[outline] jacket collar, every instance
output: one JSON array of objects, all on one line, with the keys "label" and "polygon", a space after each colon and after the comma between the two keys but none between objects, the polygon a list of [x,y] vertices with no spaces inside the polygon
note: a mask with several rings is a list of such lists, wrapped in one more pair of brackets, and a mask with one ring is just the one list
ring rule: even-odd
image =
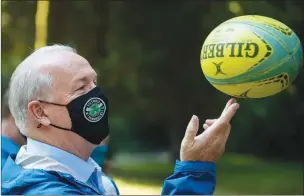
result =
[{"label": "jacket collar", "polygon": [[39,169],[55,171],[66,173],[72,175],[76,179],[82,182],[87,182],[90,177],[93,173],[98,167],[98,166],[90,157],[88,161],[85,161],[78,157],[70,153],[53,146],[44,143],[28,138],[27,145],[22,147],[17,155],[16,159],[16,163],[22,167],[26,169]]}]

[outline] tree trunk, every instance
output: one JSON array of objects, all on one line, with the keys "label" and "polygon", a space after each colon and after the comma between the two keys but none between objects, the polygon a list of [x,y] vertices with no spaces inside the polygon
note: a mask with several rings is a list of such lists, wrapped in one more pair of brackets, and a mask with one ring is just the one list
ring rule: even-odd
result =
[{"label": "tree trunk", "polygon": [[48,30],[48,44],[56,44],[54,43],[62,44],[66,44],[67,40],[66,37],[68,33],[69,35],[69,18],[71,14],[72,7],[72,1],[50,1],[49,10],[48,25],[49,23]]}]

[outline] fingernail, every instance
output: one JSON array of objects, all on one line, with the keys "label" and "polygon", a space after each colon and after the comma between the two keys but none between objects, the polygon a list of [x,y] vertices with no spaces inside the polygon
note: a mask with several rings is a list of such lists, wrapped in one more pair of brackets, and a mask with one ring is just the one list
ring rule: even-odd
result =
[{"label": "fingernail", "polygon": [[195,115],[192,115],[191,120],[190,118],[190,122],[193,122]]},{"label": "fingernail", "polygon": [[191,119],[191,120],[193,124],[194,125],[198,124],[198,117],[195,115],[193,115]]},{"label": "fingernail", "polygon": [[191,119],[192,120],[193,120],[198,117],[195,115],[193,115]]}]

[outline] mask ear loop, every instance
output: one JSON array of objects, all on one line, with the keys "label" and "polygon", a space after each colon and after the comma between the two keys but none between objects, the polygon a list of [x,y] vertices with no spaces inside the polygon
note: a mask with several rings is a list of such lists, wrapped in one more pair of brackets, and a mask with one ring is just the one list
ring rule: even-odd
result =
[{"label": "mask ear loop", "polygon": [[[68,131],[71,131],[72,129],[63,128],[52,124],[49,124],[52,126],[56,128]],[[39,128],[43,125],[41,123],[37,125],[37,128]]]},{"label": "mask ear loop", "polygon": [[[54,105],[61,106],[65,106],[67,105],[53,103],[41,100],[37,100],[43,103],[53,104]],[[39,128],[43,125],[41,123],[37,125],[37,128]],[[57,126],[56,128],[58,128]],[[68,130],[67,128],[66,130]]]},{"label": "mask ear loop", "polygon": [[[66,107],[66,105],[53,103],[41,100],[37,100],[43,103],[46,103],[58,106],[62,106]],[[51,124],[50,125],[56,128],[68,131],[71,131],[72,129],[73,128],[70,129],[64,128]],[[39,128],[43,125],[41,123],[37,125],[37,128]]]}]

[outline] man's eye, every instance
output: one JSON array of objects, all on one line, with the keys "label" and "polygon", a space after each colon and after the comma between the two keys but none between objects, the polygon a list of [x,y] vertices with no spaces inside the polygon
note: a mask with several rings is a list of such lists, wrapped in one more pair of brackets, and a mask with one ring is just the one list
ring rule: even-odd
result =
[{"label": "man's eye", "polygon": [[77,90],[82,90],[86,87],[85,86],[81,86],[81,87],[76,90],[79,91]]},{"label": "man's eye", "polygon": [[97,81],[94,81],[94,84],[97,85]]}]

